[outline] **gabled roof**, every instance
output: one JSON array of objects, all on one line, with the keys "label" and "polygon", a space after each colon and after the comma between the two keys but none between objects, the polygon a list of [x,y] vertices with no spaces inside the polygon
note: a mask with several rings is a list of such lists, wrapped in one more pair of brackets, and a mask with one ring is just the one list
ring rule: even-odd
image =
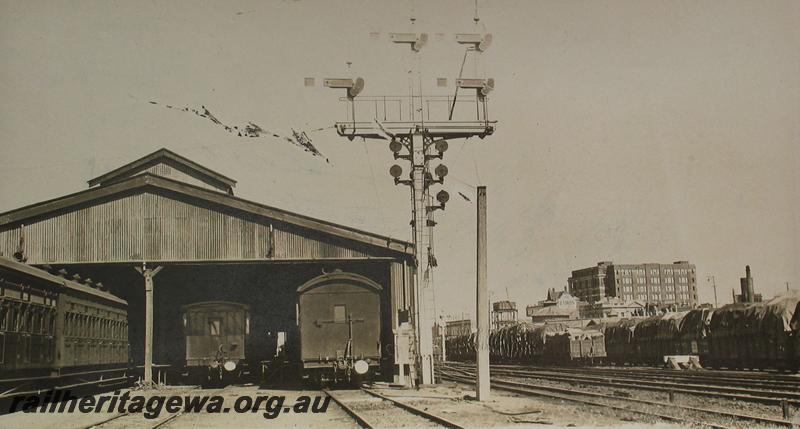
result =
[{"label": "gabled roof", "polygon": [[90,187],[98,185],[106,185],[129,177],[139,173],[157,164],[162,163],[174,166],[186,173],[198,177],[202,180],[220,189],[230,193],[232,188],[236,185],[236,181],[190,160],[165,148],[162,148],[148,155],[88,181]]},{"label": "gabled roof", "polygon": [[317,231],[329,235],[388,249],[408,255],[413,255],[413,245],[408,242],[313,218],[260,204],[230,195],[182,182],[147,173],[139,174],[108,184],[58,198],[38,203],[0,214],[0,228],[10,224],[25,223],[28,219],[41,217],[73,207],[85,205],[95,201],[112,198],[116,195],[122,195],[141,190],[155,189],[181,195],[215,205],[257,216],[270,218],[288,224]]}]

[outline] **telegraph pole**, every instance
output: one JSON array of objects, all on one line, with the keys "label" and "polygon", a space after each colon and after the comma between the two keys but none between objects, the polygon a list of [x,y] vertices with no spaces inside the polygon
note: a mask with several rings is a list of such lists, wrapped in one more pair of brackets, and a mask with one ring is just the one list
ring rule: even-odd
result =
[{"label": "telegraph pole", "polygon": [[476,391],[478,401],[484,401],[489,399],[490,393],[489,349],[488,291],[487,278],[487,226],[486,215],[487,207],[485,186],[479,186],[477,190],[477,301],[476,309],[477,329],[477,370]]},{"label": "telegraph pole", "polygon": [[[420,93],[404,96],[359,96],[365,85],[362,78],[323,79],[325,87],[346,89],[346,97],[339,99],[349,104],[346,119],[335,124],[338,134],[351,140],[356,138],[388,140],[390,149],[395,160],[401,159],[408,162],[410,171],[405,177],[402,166],[395,164],[388,170],[396,185],[409,185],[412,201],[411,222],[416,270],[413,279],[414,312],[416,320],[412,321],[416,334],[415,351],[420,384],[434,384],[433,334],[432,330],[434,321],[432,270],[436,265],[433,255],[432,231],[436,224],[433,214],[437,210],[444,210],[450,194],[441,189],[433,196],[430,186],[443,184],[449,169],[442,163],[431,169],[431,161],[443,160],[449,140],[474,137],[484,138],[494,133],[496,121],[489,121],[486,96],[494,89],[494,79],[463,78],[460,74],[455,83],[457,88],[475,91],[474,97],[455,94],[451,96],[423,96],[420,83]],[[483,52],[491,42],[491,34],[457,34],[455,39],[458,44],[467,46],[465,54]],[[428,41],[428,33],[390,33],[389,38],[393,43],[409,45],[412,51],[417,54]],[[454,119],[458,103],[469,104],[469,108],[460,110],[461,116]]]},{"label": "telegraph pole", "polygon": [[715,280],[715,276],[711,275],[713,276],[710,276],[710,280],[711,280],[714,292],[715,308],[718,308],[717,296],[717,292]]}]

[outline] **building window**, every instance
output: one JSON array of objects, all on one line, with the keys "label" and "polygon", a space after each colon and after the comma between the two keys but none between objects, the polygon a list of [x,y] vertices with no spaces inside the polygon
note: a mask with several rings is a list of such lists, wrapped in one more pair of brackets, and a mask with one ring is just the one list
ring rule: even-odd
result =
[{"label": "building window", "polygon": [[651,283],[654,284],[660,284],[660,278],[656,277],[652,278],[651,279]]}]

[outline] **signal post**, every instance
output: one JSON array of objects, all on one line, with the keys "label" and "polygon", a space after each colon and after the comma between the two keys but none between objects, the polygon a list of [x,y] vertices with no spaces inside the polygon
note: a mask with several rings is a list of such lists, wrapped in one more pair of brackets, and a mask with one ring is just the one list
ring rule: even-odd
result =
[{"label": "signal post", "polygon": [[[458,76],[455,95],[433,95],[411,94],[407,96],[360,96],[365,84],[362,78],[324,79],[325,87],[345,89],[347,95],[339,100],[349,103],[348,118],[335,124],[338,134],[351,140],[357,138],[387,140],[395,160],[406,160],[410,166],[407,176],[400,165],[392,165],[389,171],[396,185],[406,185],[410,187],[412,204],[411,222],[416,264],[416,273],[413,278],[414,315],[412,322],[416,337],[413,348],[416,356],[416,373],[420,384],[434,384],[433,334],[432,329],[434,320],[432,270],[436,265],[432,252],[432,236],[435,225],[434,211],[444,209],[450,195],[442,189],[437,192],[434,200],[430,186],[443,184],[449,169],[440,162],[431,173],[430,161],[442,161],[450,140],[474,137],[484,138],[494,132],[496,121],[489,121],[486,96],[494,87],[494,79],[463,78]],[[467,45],[467,52],[482,52],[491,43],[491,34],[458,34],[455,39],[459,44]],[[428,40],[427,33],[390,33],[390,39],[395,43],[407,44],[417,53]],[[458,89],[475,90],[475,96],[458,96]],[[455,116],[458,106],[469,105],[458,110],[459,115]]]}]

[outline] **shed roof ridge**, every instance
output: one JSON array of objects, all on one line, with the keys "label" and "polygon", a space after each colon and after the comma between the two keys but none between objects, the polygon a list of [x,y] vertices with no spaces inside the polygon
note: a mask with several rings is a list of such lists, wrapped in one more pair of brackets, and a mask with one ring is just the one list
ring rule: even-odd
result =
[{"label": "shed roof ridge", "polygon": [[204,176],[211,178],[231,187],[235,187],[237,181],[200,164],[172,151],[166,148],[161,148],[151,153],[94,178],[87,181],[90,187],[110,181],[159,159],[163,158],[177,163]]}]

